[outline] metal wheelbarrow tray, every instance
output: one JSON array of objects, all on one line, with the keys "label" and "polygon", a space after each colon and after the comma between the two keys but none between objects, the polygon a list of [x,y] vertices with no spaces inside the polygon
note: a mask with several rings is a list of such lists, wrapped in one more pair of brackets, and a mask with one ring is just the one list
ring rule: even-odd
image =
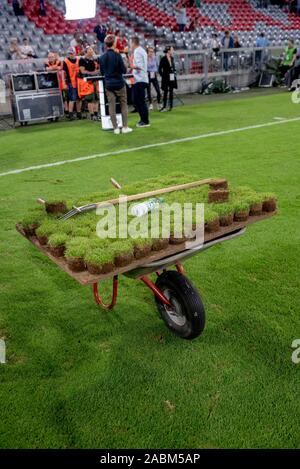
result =
[{"label": "metal wheelbarrow tray", "polygon": [[[79,283],[83,285],[91,284],[96,303],[103,308],[110,310],[116,305],[118,292],[118,277],[122,274],[133,279],[141,280],[153,292],[158,310],[167,327],[181,337],[187,339],[193,339],[201,334],[205,325],[205,313],[202,301],[197,290],[185,275],[182,262],[222,242],[234,239],[244,234],[247,226],[251,224],[274,216],[277,212],[272,212],[250,217],[244,222],[235,222],[227,227],[222,227],[215,233],[205,233],[204,244],[188,248],[184,243],[177,245],[169,245],[166,249],[153,253],[142,259],[136,260],[124,267],[118,268],[107,274],[93,275],[86,271],[77,273],[70,270],[65,259],[52,256],[45,246],[41,245],[35,236],[27,236],[20,224],[16,225],[17,231],[27,239],[53,262]],[[99,282],[111,278],[113,281],[113,288],[112,299],[109,304],[105,304],[99,294],[98,287]],[[156,273],[157,279],[155,283],[148,277],[151,273]],[[166,270],[170,266],[175,266],[177,270]]]}]

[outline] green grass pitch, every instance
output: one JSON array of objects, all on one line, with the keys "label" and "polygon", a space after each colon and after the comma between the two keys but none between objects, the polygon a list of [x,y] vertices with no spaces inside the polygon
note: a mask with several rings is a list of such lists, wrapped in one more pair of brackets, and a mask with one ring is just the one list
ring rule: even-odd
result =
[{"label": "green grass pitch", "polygon": [[[295,448],[300,446],[300,407],[299,402],[300,366],[291,361],[293,339],[300,338],[299,260],[300,256],[299,189],[300,159],[299,121],[149,149],[0,177],[0,256],[0,338],[5,338],[7,349],[7,363],[0,365],[0,448],[193,448],[274,447]],[[119,301],[114,312],[104,312],[94,304],[91,289],[79,285],[44,257],[15,231],[15,224],[37,197],[52,198],[73,198],[85,193],[109,189],[112,176],[123,184],[180,170],[194,174],[196,179],[214,176],[225,177],[236,185],[249,185],[258,190],[275,192],[279,199],[279,216],[250,227],[241,238],[214,248],[188,261],[185,266],[189,277],[198,288],[205,304],[207,317],[206,328],[202,336],[190,342],[178,338],[170,333],[159,319],[151,292],[138,282],[121,277]],[[268,96],[213,101],[177,108],[170,114],[152,113],[152,128],[135,130],[131,135],[117,136],[100,131],[99,125],[89,122],[61,123],[34,126],[0,133],[0,173],[15,169],[213,132],[272,122],[274,117],[291,118],[300,117],[300,106],[291,103],[290,95],[281,93]],[[111,285],[107,282],[101,287],[105,297],[109,297]],[[133,126],[136,116],[129,118]]]}]

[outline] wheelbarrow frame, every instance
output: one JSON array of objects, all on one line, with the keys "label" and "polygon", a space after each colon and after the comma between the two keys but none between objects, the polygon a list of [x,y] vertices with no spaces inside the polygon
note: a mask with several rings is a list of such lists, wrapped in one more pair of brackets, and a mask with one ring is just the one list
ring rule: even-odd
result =
[{"label": "wheelbarrow frame", "polygon": [[[156,298],[167,306],[171,306],[171,304],[164,294],[153,282],[148,276],[155,272],[158,277],[161,271],[165,271],[169,267],[175,265],[177,271],[182,274],[184,273],[184,269],[182,262],[216,245],[239,237],[246,232],[246,227],[242,228],[239,228],[232,232],[223,235],[218,238],[203,243],[190,248],[186,248],[177,253],[149,263],[123,273],[123,275],[132,279],[137,279],[143,282],[153,293]],[[103,308],[111,311],[117,303],[118,291],[118,284],[119,276],[114,274],[113,279],[113,286],[112,299],[110,303],[106,304],[100,296],[98,288],[98,283],[93,283],[93,291],[95,302]]]}]

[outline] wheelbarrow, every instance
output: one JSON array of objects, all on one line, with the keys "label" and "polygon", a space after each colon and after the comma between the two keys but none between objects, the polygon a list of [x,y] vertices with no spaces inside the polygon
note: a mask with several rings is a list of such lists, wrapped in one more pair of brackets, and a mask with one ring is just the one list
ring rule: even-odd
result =
[{"label": "wheelbarrow", "polygon": [[[203,303],[198,291],[185,274],[182,262],[220,243],[234,239],[244,234],[246,227],[241,227],[232,232],[224,234],[217,238],[200,245],[185,249],[174,254],[143,265],[123,273],[127,277],[142,281],[153,292],[157,308],[160,316],[170,330],[180,337],[186,339],[193,339],[199,336],[203,332],[205,325],[205,311]],[[107,304],[104,303],[98,291],[98,283],[93,283],[93,292],[96,303],[105,309],[112,310],[116,304],[118,292],[118,275],[113,275],[113,290],[111,303]],[[151,273],[156,273],[157,277],[155,284],[149,277]],[[168,267],[176,266],[176,270],[167,270]]]}]

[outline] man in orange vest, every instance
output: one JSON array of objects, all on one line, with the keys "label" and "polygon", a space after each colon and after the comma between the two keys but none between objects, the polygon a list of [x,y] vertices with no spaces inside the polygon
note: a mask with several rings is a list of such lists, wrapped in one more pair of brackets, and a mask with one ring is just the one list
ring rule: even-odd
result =
[{"label": "man in orange vest", "polygon": [[68,99],[67,92],[68,88],[65,79],[65,73],[63,70],[63,65],[57,54],[53,52],[49,52],[47,60],[45,64],[45,70],[48,71],[56,71],[58,76],[59,86],[59,87],[61,91],[64,104],[64,108],[65,114],[69,114],[68,103]]},{"label": "man in orange vest", "polygon": [[77,119],[82,119],[81,110],[81,102],[78,98],[77,87],[77,83],[79,68],[79,59],[76,55],[75,49],[73,47],[69,47],[67,51],[68,57],[64,59],[63,67],[66,77],[66,82],[68,86],[69,110],[69,116],[70,120],[74,120],[74,103],[76,102]]}]

